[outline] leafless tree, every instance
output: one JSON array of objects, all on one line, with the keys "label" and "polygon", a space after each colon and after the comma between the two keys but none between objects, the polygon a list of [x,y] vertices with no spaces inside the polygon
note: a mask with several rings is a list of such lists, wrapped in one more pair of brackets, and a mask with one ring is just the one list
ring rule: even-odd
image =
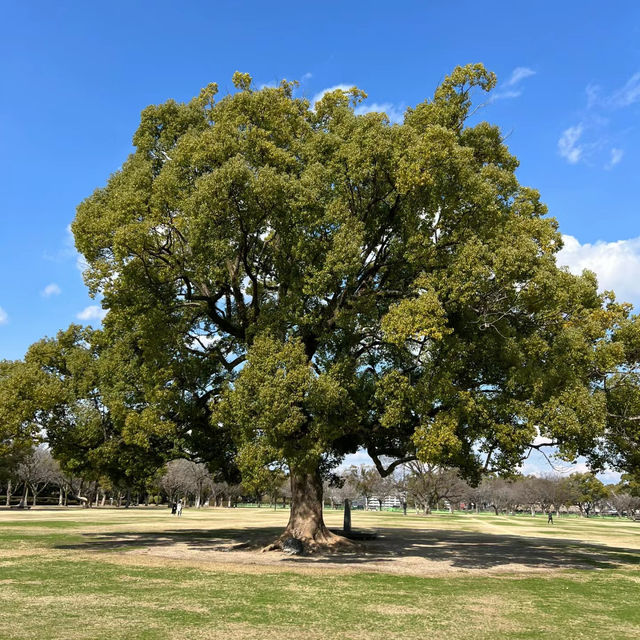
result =
[{"label": "leafless tree", "polygon": [[32,497],[32,505],[36,506],[38,496],[48,485],[54,481],[59,472],[59,467],[57,463],[53,458],[50,451],[44,447],[36,447],[18,466],[16,475],[23,484],[24,488],[21,505],[26,507],[29,491],[31,491]]},{"label": "leafless tree", "polygon": [[467,485],[459,476],[455,470],[416,461],[407,463],[409,474],[407,481],[407,486],[409,494],[413,499],[417,509],[427,514],[441,502],[447,501],[451,512],[455,503],[459,503],[465,493]]},{"label": "leafless tree", "polygon": [[206,465],[181,458],[170,461],[166,466],[164,473],[160,476],[159,486],[167,495],[170,502],[180,499],[191,499],[196,508],[203,506],[208,499],[213,497],[215,503],[219,495],[223,495],[226,485],[215,482]]}]

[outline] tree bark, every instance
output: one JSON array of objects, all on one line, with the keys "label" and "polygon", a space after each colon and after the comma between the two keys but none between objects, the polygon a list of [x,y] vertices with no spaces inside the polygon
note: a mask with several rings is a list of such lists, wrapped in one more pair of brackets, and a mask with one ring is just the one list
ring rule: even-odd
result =
[{"label": "tree bark", "polygon": [[20,507],[22,507],[26,508],[27,506],[29,489],[28,491],[28,484],[25,482],[23,495],[21,500],[19,504]]},{"label": "tree bark", "polygon": [[351,533],[351,515],[350,500],[345,498],[344,503],[344,509],[343,532],[346,534]]},{"label": "tree bark", "polygon": [[11,480],[8,480],[6,495],[6,501],[5,506],[10,507],[11,500],[12,494],[12,484]]},{"label": "tree bark", "polygon": [[289,538],[295,538],[301,541],[307,550],[312,551],[322,548],[341,546],[347,546],[351,544],[347,539],[333,533],[326,527],[323,517],[323,486],[319,466],[311,470],[298,470],[292,469],[290,478],[291,486],[291,498],[290,517],[285,531],[275,543],[269,546],[266,550],[271,550],[281,548],[283,542]]}]

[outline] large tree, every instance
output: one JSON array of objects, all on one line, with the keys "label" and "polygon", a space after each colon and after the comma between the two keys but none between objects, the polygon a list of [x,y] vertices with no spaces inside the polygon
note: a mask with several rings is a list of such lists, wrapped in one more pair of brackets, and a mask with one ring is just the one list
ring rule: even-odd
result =
[{"label": "large tree", "polygon": [[[79,206],[73,228],[77,247],[87,260],[86,282],[107,308],[106,331],[116,335],[134,334],[148,376],[164,371],[163,390],[177,389],[210,418],[193,426],[205,456],[229,450],[227,432],[233,433],[235,459],[246,478],[283,467],[292,479],[292,509],[285,535],[301,538],[310,546],[338,541],[323,524],[321,479],[349,453],[365,447],[382,476],[413,458],[456,469],[473,482],[485,471],[511,471],[542,436],[568,458],[593,450],[594,441],[605,434],[607,407],[593,375],[600,360],[614,358],[606,348],[611,327],[630,312],[599,293],[593,273],[577,277],[555,266],[562,239],[535,190],[521,186],[515,176],[518,160],[509,153],[499,129],[485,122],[470,125],[473,91],[491,91],[496,77],[478,64],[454,69],[430,99],[406,111],[403,124],[391,124],[384,113],[355,113],[365,94],[358,89],[330,91],[315,105],[295,96],[293,82],[255,90],[248,74],[234,74],[235,93],[216,101],[217,85],[210,85],[186,105],[172,101],[145,109],[133,141],[136,149],[107,183]],[[200,373],[187,377],[176,375],[185,360]]]}]

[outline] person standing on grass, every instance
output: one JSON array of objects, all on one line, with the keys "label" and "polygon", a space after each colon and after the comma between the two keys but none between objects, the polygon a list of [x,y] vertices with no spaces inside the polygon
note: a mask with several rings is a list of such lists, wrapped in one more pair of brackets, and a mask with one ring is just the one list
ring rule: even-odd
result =
[{"label": "person standing on grass", "polygon": [[553,524],[553,516],[551,512],[549,510],[548,515],[548,524]]},{"label": "person standing on grass", "polygon": [[171,514],[174,515],[176,514],[177,508],[177,503],[174,501],[173,500],[171,507]]},{"label": "person standing on grass", "polygon": [[183,507],[182,500],[179,500],[177,506],[177,516],[181,516],[182,514]]}]

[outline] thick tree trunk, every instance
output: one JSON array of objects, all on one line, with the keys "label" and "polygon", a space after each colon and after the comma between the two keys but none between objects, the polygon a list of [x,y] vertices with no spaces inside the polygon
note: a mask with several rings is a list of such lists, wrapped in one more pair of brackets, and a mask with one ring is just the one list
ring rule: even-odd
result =
[{"label": "thick tree trunk", "polygon": [[291,486],[291,502],[289,522],[284,532],[276,542],[266,549],[271,550],[281,548],[283,542],[290,538],[295,538],[301,541],[307,550],[312,551],[322,548],[334,548],[340,546],[347,546],[351,544],[347,539],[333,533],[326,527],[323,517],[323,487],[319,469],[301,471],[292,470],[290,478]]}]

